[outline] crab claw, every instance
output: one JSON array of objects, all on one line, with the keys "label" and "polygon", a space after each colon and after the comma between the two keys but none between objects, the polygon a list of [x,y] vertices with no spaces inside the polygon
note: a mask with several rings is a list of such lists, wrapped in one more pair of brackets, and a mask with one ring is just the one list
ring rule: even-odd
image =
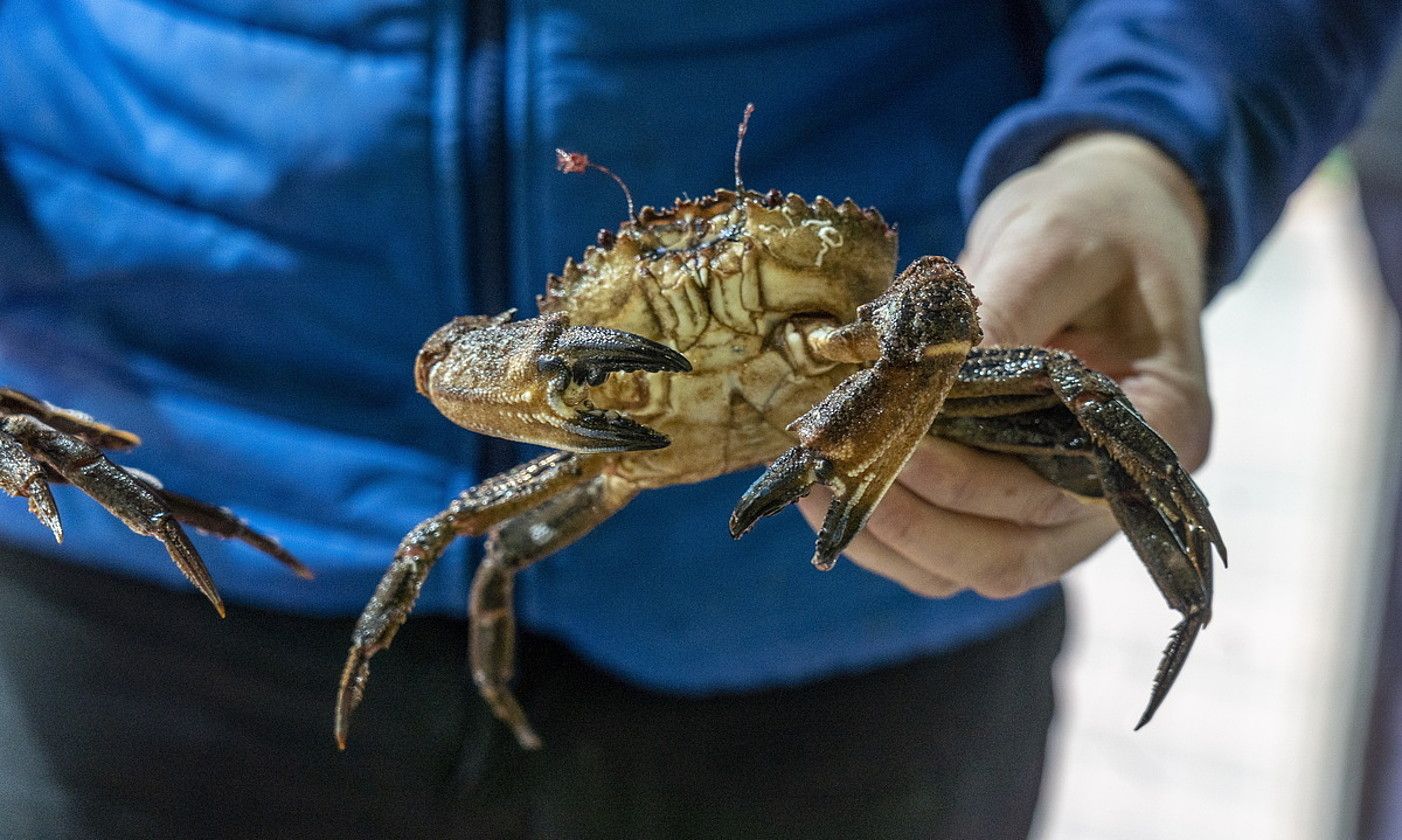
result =
[{"label": "crab claw", "polygon": [[[565,329],[555,341],[551,353],[537,358],[537,369],[544,375],[552,378],[551,387],[559,395],[567,394],[571,386],[597,386],[602,384],[610,373],[634,371],[661,372],[688,372],[692,368],[687,359],[675,350],[635,334],[608,328],[577,326]],[[595,452],[648,450],[666,447],[671,442],[667,437],[618,412],[577,406],[574,412],[561,411],[568,418],[561,423],[565,430],[589,442],[575,445],[574,450]]]},{"label": "crab claw", "polygon": [[750,530],[760,518],[776,514],[788,505],[809,493],[813,485],[831,474],[832,463],[815,451],[799,446],[789,450],[779,457],[769,468],[741,497],[729,520],[729,527],[732,538],[738,539]]},{"label": "crab claw", "polygon": [[564,330],[554,342],[554,354],[568,363],[572,375],[576,382],[600,384],[608,373],[640,370],[652,372],[688,372],[692,369],[689,361],[677,351],[652,340],[624,331],[608,328],[585,326],[573,326]]},{"label": "crab claw", "polygon": [[977,302],[960,269],[944,258],[928,257],[912,262],[879,297],[858,309],[858,320],[842,329],[864,340],[843,347],[843,356],[855,349],[877,353],[873,366],[848,375],[823,401],[788,426],[800,443],[785,453],[745,492],[731,517],[731,535],[742,535],[759,517],[773,513],[805,494],[816,481],[833,488],[833,498],[818,536],[812,562],[819,570],[828,570],[866,522],[936,417],[972,345],[981,338],[975,313]]},{"label": "crab claw", "polygon": [[589,389],[602,385],[612,372],[690,372],[690,362],[676,350],[632,333],[602,327],[569,325],[566,318],[558,313],[513,323],[507,313],[493,318],[459,318],[432,335],[419,354],[416,373],[420,388],[445,416],[464,427],[493,436],[576,452],[608,452],[659,449],[671,443],[667,437],[616,411],[598,408],[589,400]]},{"label": "crab claw", "polygon": [[[775,514],[791,503],[808,494],[813,484],[820,483],[833,487],[836,492],[818,536],[811,563],[822,571],[831,570],[841,552],[856,535],[885,490],[887,483],[841,480],[835,463],[814,450],[799,446],[784,453],[742,496],[730,519],[730,530],[733,538],[740,538],[762,517]],[[851,493],[846,489],[855,485]]]}]

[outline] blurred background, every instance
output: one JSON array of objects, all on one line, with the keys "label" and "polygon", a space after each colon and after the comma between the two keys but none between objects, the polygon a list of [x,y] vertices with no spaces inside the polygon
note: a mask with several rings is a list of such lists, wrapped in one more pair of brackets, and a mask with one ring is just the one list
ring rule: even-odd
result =
[{"label": "blurred background", "polygon": [[1356,171],[1347,155],[1339,152],[1302,187],[1244,278],[1226,290],[1207,311],[1206,339],[1216,418],[1212,456],[1198,476],[1230,548],[1231,568],[1217,573],[1214,616],[1165,707],[1144,731],[1131,731],[1151,685],[1152,669],[1175,621],[1122,536],[1072,573],[1067,583],[1073,629],[1059,665],[1058,710],[1037,836],[1042,840],[1293,839],[1353,838],[1361,784],[1366,727],[1387,577],[1398,458],[1398,327],[1361,213]]}]

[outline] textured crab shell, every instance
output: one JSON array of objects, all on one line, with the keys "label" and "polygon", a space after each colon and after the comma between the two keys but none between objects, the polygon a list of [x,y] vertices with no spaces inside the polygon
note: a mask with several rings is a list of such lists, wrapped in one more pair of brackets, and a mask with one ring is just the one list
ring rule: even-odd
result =
[{"label": "textured crab shell", "polygon": [[787,424],[825,397],[853,368],[810,357],[802,339],[802,324],[854,321],[858,307],[879,295],[890,284],[896,268],[896,235],[875,210],[860,208],[849,199],[838,205],[820,197],[810,203],[798,196],[722,190],[703,198],[677,201],[671,209],[646,208],[614,233],[600,232],[600,244],[587,249],[581,261],[568,260],[561,275],[553,275],[539,303],[542,314],[563,313],[573,323],[618,328],[667,344],[686,355],[694,370],[684,375],[639,373],[615,375],[590,395],[599,408],[620,410],[670,437],[673,444],[663,450],[619,456],[614,470],[646,487],[701,480],[769,460],[793,443]]}]

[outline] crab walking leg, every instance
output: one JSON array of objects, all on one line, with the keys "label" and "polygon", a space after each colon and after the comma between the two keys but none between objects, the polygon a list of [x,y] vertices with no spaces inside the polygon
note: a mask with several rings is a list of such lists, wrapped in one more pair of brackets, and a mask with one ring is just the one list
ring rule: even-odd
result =
[{"label": "crab walking leg", "polygon": [[61,432],[30,415],[13,415],[0,420],[0,430],[11,436],[55,473],[99,503],[136,533],[160,539],[177,568],[211,601],[221,618],[225,613],[223,603],[202,560],[169,506],[144,482],[106,458],[98,449],[76,436]]},{"label": "crab walking leg", "polygon": [[1212,588],[1212,547],[1226,560],[1225,546],[1200,489],[1179,463],[1173,449],[1152,430],[1109,378],[1087,369],[1067,354],[1056,354],[1048,368],[1053,389],[1093,441],[1098,474],[1111,509],[1171,608],[1185,616],[1175,629],[1157,670],[1150,700],[1136,728],[1148,724],[1180,672],[1200,629],[1210,620]]},{"label": "crab walking leg", "polygon": [[[1191,528],[1200,528],[1226,564],[1227,551],[1205,498],[1170,446],[1147,423],[1112,379],[1083,365],[1074,355],[1063,351],[1024,347],[1020,348],[975,348],[962,368],[940,418],[932,425],[931,433],[996,451],[1033,456],[1045,445],[1045,454],[1098,457],[1095,448],[1121,466],[1146,493],[1158,515],[1173,523],[1185,551],[1197,565],[1207,563],[1208,555],[1193,549],[1186,532]],[[1052,480],[1057,481],[1035,457],[1027,457],[1029,464]],[[1038,410],[1058,406],[1070,414]],[[986,422],[999,415],[1007,416],[1006,422]],[[984,422],[967,422],[961,418],[983,418]]]},{"label": "crab walking leg", "polygon": [[168,505],[176,519],[206,534],[225,539],[238,540],[284,564],[296,575],[310,581],[314,576],[311,570],[284,548],[276,539],[251,528],[247,522],[228,508],[209,504],[200,500],[148,483],[155,493]]},{"label": "crab walking leg", "polygon": [[523,749],[537,749],[542,745],[508,686],[514,672],[514,651],[516,635],[513,595],[515,575],[529,565],[573,543],[623,507],[637,494],[637,487],[612,475],[600,475],[586,483],[572,488],[503,523],[490,534],[483,562],[474,576],[470,600],[470,658],[474,682],[496,716],[509,726]]},{"label": "crab walking leg", "polygon": [[10,388],[0,388],[0,411],[7,415],[25,414],[35,418],[60,432],[74,436],[97,448],[105,450],[126,451],[140,445],[140,438],[135,434],[101,423],[84,413],[59,407],[38,398]]},{"label": "crab walking leg", "polygon": [[449,545],[458,537],[482,535],[500,522],[598,475],[599,460],[556,451],[486,480],[458,496],[447,509],[421,522],[403,538],[391,563],[357,622],[348,656],[340,681],[335,714],[335,739],[342,750],[346,745],[350,716],[362,700],[369,673],[369,659],[390,645],[399,627],[405,622],[431,569]]},{"label": "crab walking leg", "polygon": [[1111,379],[1088,369],[1069,353],[1038,348],[994,348],[973,350],[931,433],[968,445],[1019,456],[1036,471],[1068,491],[1082,496],[1103,497],[1169,606],[1184,616],[1174,631],[1157,671],[1150,701],[1136,728],[1148,724],[1182,669],[1198,632],[1211,618],[1213,548],[1226,560],[1225,546],[1202,493],[1170,447],[1145,421]]},{"label": "crab walking leg", "polygon": [[[1155,581],[1169,606],[1184,616],[1174,629],[1157,670],[1149,702],[1135,728],[1140,729],[1150,721],[1180,673],[1200,629],[1211,620],[1212,573],[1207,531],[1192,524],[1183,533],[1158,512],[1153,502],[1127,470],[1106,454],[1096,459],[1106,498],[1119,523]],[[1205,556],[1205,562],[1196,562],[1199,553]]]},{"label": "crab walking leg", "polygon": [[788,427],[797,434],[800,443],[779,457],[742,497],[731,517],[731,534],[738,538],[762,516],[774,513],[807,492],[816,481],[833,488],[834,497],[820,531],[812,563],[826,571],[863,525],[934,420],[969,350],[980,338],[972,292],[957,266],[940,257],[924,257],[908,266],[884,293],[858,310],[859,320],[825,337],[814,349],[848,361],[858,361],[862,355],[877,352],[874,366],[849,375],[828,397]]}]

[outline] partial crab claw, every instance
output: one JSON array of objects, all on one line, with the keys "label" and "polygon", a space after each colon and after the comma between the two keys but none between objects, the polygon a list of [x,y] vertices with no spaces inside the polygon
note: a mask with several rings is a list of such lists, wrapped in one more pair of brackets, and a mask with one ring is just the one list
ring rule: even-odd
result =
[{"label": "partial crab claw", "polygon": [[658,449],[671,443],[667,437],[618,412],[597,408],[588,398],[588,389],[602,385],[611,373],[636,371],[657,372],[687,372],[691,364],[676,350],[632,333],[595,326],[570,326],[563,315],[553,314],[513,323],[509,312],[492,318],[459,318],[433,334],[420,352],[416,370],[420,389],[446,417],[467,428],[498,437],[578,452],[607,452]]},{"label": "partial crab claw", "polygon": [[690,362],[680,353],[655,341],[627,332],[614,329],[590,326],[573,326],[565,329],[554,342],[554,358],[567,365],[575,381],[599,385],[608,373],[640,370],[652,372],[687,372],[691,370]]},{"label": "partial crab claw", "polygon": [[831,476],[832,463],[818,453],[800,446],[789,450],[777,459],[740,499],[729,520],[731,537],[738,539],[750,530],[760,518],[778,513],[786,506],[809,493],[813,485]]},{"label": "partial crab claw", "polygon": [[761,516],[774,513],[806,493],[816,481],[831,487],[835,493],[817,540],[812,562],[820,570],[830,569],[878,504],[939,411],[971,346],[981,338],[974,312],[977,303],[961,271],[947,260],[928,256],[911,264],[879,298],[859,309],[859,320],[843,330],[864,340],[843,342],[843,358],[860,349],[876,354],[873,366],[850,375],[826,399],[788,426],[800,443],[781,456],[744,494],[731,517],[731,535],[739,537]]}]

